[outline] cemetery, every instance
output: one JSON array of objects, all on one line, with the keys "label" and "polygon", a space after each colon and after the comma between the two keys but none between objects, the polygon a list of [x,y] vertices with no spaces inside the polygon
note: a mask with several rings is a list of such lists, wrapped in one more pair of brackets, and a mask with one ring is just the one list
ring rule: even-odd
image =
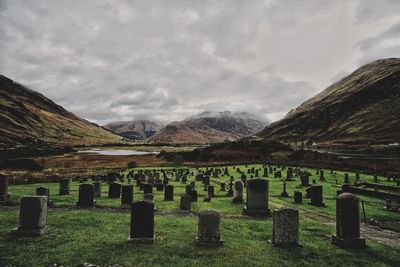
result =
[{"label": "cemetery", "polygon": [[[45,181],[20,180],[4,175],[0,175],[0,266],[78,266],[86,262],[100,266],[273,266],[400,266],[400,235],[399,186],[396,180],[369,174],[263,164],[238,165],[199,167],[158,167],[134,168],[84,177],[59,177]],[[369,190],[387,195],[365,194],[358,190]]]}]

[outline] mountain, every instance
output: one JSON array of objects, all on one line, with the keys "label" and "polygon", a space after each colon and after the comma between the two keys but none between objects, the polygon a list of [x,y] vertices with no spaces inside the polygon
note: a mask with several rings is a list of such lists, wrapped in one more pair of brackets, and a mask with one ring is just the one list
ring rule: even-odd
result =
[{"label": "mountain", "polygon": [[105,128],[119,135],[129,139],[136,140],[143,140],[152,136],[162,128],[162,125],[152,121],[146,120],[135,120],[131,121],[127,121],[115,122],[102,126]]},{"label": "mountain", "polygon": [[282,120],[272,123],[255,136],[263,139],[276,140],[289,143],[303,142],[307,144],[315,143],[322,146],[362,146],[374,144],[388,144],[400,141],[400,58],[389,58],[376,61],[360,68],[341,80],[333,84],[317,95],[305,102],[294,110],[290,111]]},{"label": "mountain", "polygon": [[0,149],[8,150],[37,149],[45,149],[51,147],[58,147],[84,145],[97,145],[109,143],[116,143],[120,142],[122,138],[92,123],[78,117],[72,113],[66,110],[41,94],[29,89],[22,85],[4,76],[0,75]]},{"label": "mountain", "polygon": [[147,140],[160,143],[179,143],[202,144],[223,142],[227,140],[232,141],[255,133],[260,130],[268,124],[268,122],[259,118],[253,114],[246,112],[235,113],[227,111],[222,112],[205,112],[188,118],[182,121],[170,123]]}]

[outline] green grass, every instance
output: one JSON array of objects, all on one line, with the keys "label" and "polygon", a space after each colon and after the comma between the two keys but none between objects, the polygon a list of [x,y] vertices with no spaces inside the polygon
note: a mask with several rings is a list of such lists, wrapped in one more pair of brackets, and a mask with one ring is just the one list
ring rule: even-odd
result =
[{"label": "green grass", "polygon": [[[225,192],[220,192],[218,184],[214,184],[216,196],[210,203],[202,202],[205,194],[200,182],[195,182],[200,201],[192,204],[193,214],[187,216],[177,215],[174,211],[178,210],[180,195],[184,195],[185,185],[180,182],[173,181],[175,199],[171,202],[163,202],[163,192],[158,192],[154,189],[157,210],[155,220],[156,243],[149,245],[141,245],[129,244],[125,242],[129,234],[130,220],[129,210],[75,210],[79,183],[73,182],[70,196],[58,196],[58,184],[54,183],[10,186],[13,202],[18,203],[22,195],[35,195],[35,188],[41,185],[49,187],[52,201],[59,207],[69,207],[65,209],[50,209],[47,222],[51,232],[46,236],[34,238],[14,238],[9,235],[9,231],[18,225],[18,209],[9,210],[0,206],[0,266],[42,266],[56,262],[70,267],[85,262],[90,262],[104,266],[108,264],[119,263],[126,266],[342,266],[400,266],[400,253],[389,247],[367,239],[368,247],[363,251],[343,250],[331,244],[329,236],[336,232],[333,226],[301,217],[300,228],[300,239],[301,247],[291,250],[272,247],[267,241],[272,235],[272,219],[251,219],[241,216],[244,204],[235,205],[231,203],[231,197],[227,197]],[[206,249],[198,248],[193,244],[197,233],[197,219],[194,213],[207,208],[219,210],[222,214],[221,227],[222,237],[225,242],[224,247],[216,249]],[[343,181],[344,173],[338,171],[335,177],[325,170],[326,181],[321,183],[316,175],[312,176],[324,186],[324,192],[326,207],[320,208],[307,205],[308,199],[303,199],[303,204],[296,206],[302,209],[325,215],[334,219],[335,211],[336,180]],[[285,205],[294,206],[292,198],[281,198],[282,180],[269,177],[270,183],[270,209]],[[366,205],[367,216],[388,222],[400,222],[399,213],[388,212],[380,207]],[[120,199],[107,199],[108,184],[103,183],[103,197],[96,199],[98,207],[120,207]],[[294,189],[305,192],[305,188],[298,187],[300,182],[296,177],[296,181],[287,183],[287,190],[292,197]],[[135,186],[134,201],[140,200],[143,195]],[[239,174],[229,166],[229,173],[239,180]],[[226,182],[228,189],[229,175],[214,179]],[[372,182],[373,176],[361,175],[361,179]],[[261,165],[248,165],[249,169],[254,166],[261,169]],[[354,174],[350,174],[350,180],[354,181]],[[363,199],[377,201],[376,199],[361,197]],[[241,170],[247,172],[247,168],[240,166]],[[190,176],[188,182],[194,180],[194,176]],[[386,180],[380,179],[382,184],[387,184]],[[310,171],[315,175],[315,170]]]}]

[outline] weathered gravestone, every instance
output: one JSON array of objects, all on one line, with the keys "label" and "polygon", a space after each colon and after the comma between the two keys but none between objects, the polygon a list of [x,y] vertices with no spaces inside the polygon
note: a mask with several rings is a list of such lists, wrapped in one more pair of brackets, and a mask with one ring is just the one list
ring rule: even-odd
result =
[{"label": "weathered gravestone", "polygon": [[228,191],[227,196],[233,196],[233,183],[231,180],[229,183],[229,187]]},{"label": "weathered gravestone", "polygon": [[218,247],[223,245],[223,241],[221,237],[220,228],[220,212],[213,210],[207,210],[199,212],[198,217],[198,235],[196,239],[196,244],[199,246],[214,247]]},{"label": "weathered gravestone", "polygon": [[149,243],[153,243],[155,239],[154,230],[154,203],[146,201],[140,201],[132,204],[131,211],[131,218],[130,237],[128,238],[128,242]]},{"label": "weathered gravestone", "polygon": [[191,204],[192,200],[191,196],[186,195],[182,195],[184,196],[181,196],[180,203],[180,210],[183,211],[190,211],[191,209]]},{"label": "weathered gravestone", "polygon": [[345,173],[344,182],[345,184],[349,184],[350,182],[348,173]]},{"label": "weathered gravestone", "polygon": [[120,198],[121,194],[121,184],[114,182],[110,183],[109,185],[108,198]]},{"label": "weathered gravestone", "polygon": [[297,204],[302,204],[302,192],[298,191],[295,191],[294,194],[294,203]]},{"label": "weathered gravestone", "polygon": [[281,194],[281,197],[289,197],[289,193],[288,195],[286,188],[287,186],[285,181],[283,184],[283,190]]},{"label": "weathered gravestone", "polygon": [[133,185],[123,185],[122,188],[121,201],[121,205],[131,205],[133,201],[133,192],[134,190]]},{"label": "weathered gravestone", "polygon": [[101,182],[97,182],[99,181],[93,183],[94,189],[94,197],[99,198],[101,197],[102,191],[102,186]]},{"label": "weathered gravestone", "polygon": [[320,170],[320,181],[325,181],[324,171],[322,170]]},{"label": "weathered gravestone", "polygon": [[192,190],[192,186],[190,185],[186,185],[185,189],[185,193],[187,194]]},{"label": "weathered gravestone", "polygon": [[94,196],[94,186],[90,184],[80,184],[79,187],[79,192],[77,206],[80,207],[93,207],[94,203],[95,203]]},{"label": "weathered gravestone", "polygon": [[297,209],[289,208],[283,208],[281,209],[277,209],[273,211],[273,234],[271,242],[274,246],[287,247],[291,247],[298,246],[299,232],[299,212]]},{"label": "weathered gravestone", "polygon": [[143,193],[146,194],[152,194],[153,192],[153,186],[150,184],[143,184]]},{"label": "weathered gravestone", "polygon": [[323,187],[320,185],[314,185],[310,187],[310,205],[317,206],[325,206],[325,204],[323,202]]},{"label": "weathered gravestone", "polygon": [[197,202],[198,200],[198,195],[196,190],[193,190],[189,191],[188,195],[191,197],[192,201],[193,202]]},{"label": "weathered gravestone", "polygon": [[164,190],[164,184],[162,183],[157,183],[156,186],[157,191],[161,192],[162,191]]},{"label": "weathered gravestone", "polygon": [[268,180],[259,178],[254,178],[256,179],[248,180],[247,191],[246,205],[243,210],[244,214],[251,216],[264,217],[270,216],[270,210],[268,207],[269,184]]},{"label": "weathered gravestone", "polygon": [[43,196],[23,196],[20,201],[19,222],[19,227],[11,231],[12,234],[23,236],[37,236],[44,235],[48,233],[48,227],[46,226],[47,208],[47,197]]},{"label": "weathered gravestone", "polygon": [[0,174],[0,202],[4,202],[9,200],[10,198],[10,194],[8,192],[8,177],[4,175]]},{"label": "weathered gravestone", "polygon": [[366,243],[365,239],[360,237],[359,207],[359,201],[358,197],[352,194],[348,193],[344,193],[336,197],[336,236],[332,236],[332,243],[344,248],[361,248],[365,247]]},{"label": "weathered gravestone", "polygon": [[226,192],[226,184],[224,183],[220,183],[220,191],[224,192],[225,190]]},{"label": "weathered gravestone", "polygon": [[208,192],[208,197],[214,197],[214,186],[208,186],[208,190],[207,188]]},{"label": "weathered gravestone", "polygon": [[64,178],[60,180],[59,185],[59,195],[69,195],[70,193],[71,180],[67,178]]},{"label": "weathered gravestone", "polygon": [[172,185],[167,185],[165,186],[164,195],[164,201],[173,201],[173,193],[174,189]]},{"label": "weathered gravestone", "polygon": [[242,181],[238,180],[239,181],[235,181],[234,186],[234,191],[233,198],[232,202],[236,204],[237,203],[243,203],[244,201],[243,196],[243,192],[244,186]]}]

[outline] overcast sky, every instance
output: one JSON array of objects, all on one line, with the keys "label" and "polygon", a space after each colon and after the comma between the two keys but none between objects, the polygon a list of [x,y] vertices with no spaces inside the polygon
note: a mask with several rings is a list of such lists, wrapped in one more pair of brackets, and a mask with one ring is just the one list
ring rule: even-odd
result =
[{"label": "overcast sky", "polygon": [[309,0],[305,1],[263,0],[164,1],[98,0],[24,0],[0,0],[0,73],[42,93],[67,109],[86,119],[102,124],[113,121],[136,119],[150,119],[166,122],[177,120],[207,110],[251,111],[274,120],[281,118],[288,112],[332,83],[364,64],[379,58],[400,57],[400,0],[365,0],[359,1],[341,0]]}]

